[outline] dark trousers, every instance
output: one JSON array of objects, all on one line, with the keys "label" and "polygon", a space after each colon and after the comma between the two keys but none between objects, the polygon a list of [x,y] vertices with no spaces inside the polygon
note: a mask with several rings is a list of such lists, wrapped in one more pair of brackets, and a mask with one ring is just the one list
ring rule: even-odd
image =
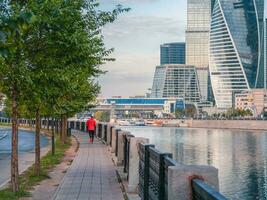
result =
[{"label": "dark trousers", "polygon": [[89,130],[89,135],[90,139],[94,140],[95,131],[93,130]]}]

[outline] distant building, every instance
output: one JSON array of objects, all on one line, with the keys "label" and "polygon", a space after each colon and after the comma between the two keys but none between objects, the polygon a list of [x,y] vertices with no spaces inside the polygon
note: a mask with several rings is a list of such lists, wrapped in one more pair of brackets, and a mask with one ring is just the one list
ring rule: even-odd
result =
[{"label": "distant building", "polygon": [[117,116],[126,113],[138,113],[142,116],[144,116],[148,113],[164,113],[169,114],[174,113],[176,109],[184,109],[185,107],[185,103],[183,99],[177,98],[108,98],[106,99],[98,99],[98,104],[95,109],[94,107],[92,110],[99,111],[108,111],[113,110],[113,111]]},{"label": "distant building", "polygon": [[185,102],[195,103],[196,102],[200,102],[200,93],[199,84],[197,78],[197,74],[196,70],[194,66],[180,65],[162,65],[156,67],[154,78],[151,95],[152,98],[180,98],[185,100]]},{"label": "distant building", "polygon": [[239,1],[235,0],[215,0],[212,9],[209,47],[209,66],[210,70],[212,87],[217,107],[222,110],[226,110],[232,107],[233,103],[232,96],[240,92],[250,90],[254,88],[262,88],[264,84],[264,69],[262,64],[263,22],[264,0],[254,0]]},{"label": "distant building", "polygon": [[244,91],[235,95],[235,109],[247,110],[251,110],[253,114],[255,117],[259,116],[265,112],[267,108],[267,90],[265,89],[254,89],[250,91]]},{"label": "distant building", "polygon": [[[258,73],[262,75],[261,79],[259,76],[258,80],[262,80],[263,82],[262,84],[257,84],[262,88],[263,88],[267,89],[267,20],[265,17],[264,24],[264,41],[262,45],[263,45],[264,52],[263,65],[264,66],[262,71]],[[258,82],[260,83],[260,81]]]},{"label": "distant building", "polygon": [[186,42],[186,65],[191,65],[196,67],[197,73],[197,77],[200,87],[200,91],[201,101],[211,100],[212,93],[211,88],[208,84],[210,83],[209,78],[210,80],[209,71],[209,37],[211,14],[211,0],[188,0],[187,3],[188,4],[187,9],[187,19]]},{"label": "distant building", "polygon": [[185,43],[183,42],[179,42],[177,43],[167,43],[160,46],[160,61],[161,65],[166,64],[185,64]]}]

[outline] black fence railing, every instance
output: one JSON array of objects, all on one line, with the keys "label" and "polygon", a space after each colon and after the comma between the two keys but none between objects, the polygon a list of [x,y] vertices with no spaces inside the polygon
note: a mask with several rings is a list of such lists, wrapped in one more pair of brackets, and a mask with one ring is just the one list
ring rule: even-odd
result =
[{"label": "black fence railing", "polygon": [[[140,192],[140,196],[142,200],[168,200],[168,186],[166,186],[168,177],[166,173],[166,165],[171,166],[172,162],[168,159],[172,157],[172,154],[167,153],[163,153],[154,148],[154,145],[149,145],[139,144],[139,155],[140,161],[139,168],[139,172],[140,178],[139,176],[140,183],[139,187]],[[169,161],[165,161],[166,158]]]},{"label": "black fence railing", "polygon": [[109,134],[111,135],[109,135],[110,139],[109,144],[107,144],[111,146],[112,144],[112,132],[115,127],[113,126],[108,127],[110,128]]},{"label": "black fence railing", "polygon": [[98,127],[98,131],[97,136],[98,138],[102,138],[102,124],[98,123],[97,125]]},{"label": "black fence railing", "polygon": [[118,143],[119,131],[120,133],[121,129],[115,129],[116,131],[115,138],[116,136],[115,150],[115,155],[117,158],[118,154]]},{"label": "black fence railing", "polygon": [[86,133],[86,123],[85,122],[81,122],[81,128],[80,126],[81,131],[85,131]]},{"label": "black fence railing", "polygon": [[[130,149],[130,139],[133,137],[135,136],[130,134],[125,134],[127,135],[124,135],[124,173],[127,173],[128,174],[129,170],[129,165]],[[127,175],[127,180],[128,178],[128,177]]]},{"label": "black fence railing", "polygon": [[107,137],[108,125],[106,124],[104,124],[104,140],[106,144],[107,142]]},{"label": "black fence railing", "polygon": [[192,182],[193,200],[227,200],[227,198],[226,198],[213,188],[201,180],[197,179],[193,179]]}]

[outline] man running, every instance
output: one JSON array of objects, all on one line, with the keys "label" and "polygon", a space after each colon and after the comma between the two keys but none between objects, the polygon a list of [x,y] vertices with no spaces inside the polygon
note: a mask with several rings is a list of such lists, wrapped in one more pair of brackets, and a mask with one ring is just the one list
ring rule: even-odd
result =
[{"label": "man running", "polygon": [[89,134],[89,138],[90,138],[89,142],[93,143],[94,139],[95,132],[96,128],[96,121],[92,115],[91,117],[86,123],[87,129]]}]

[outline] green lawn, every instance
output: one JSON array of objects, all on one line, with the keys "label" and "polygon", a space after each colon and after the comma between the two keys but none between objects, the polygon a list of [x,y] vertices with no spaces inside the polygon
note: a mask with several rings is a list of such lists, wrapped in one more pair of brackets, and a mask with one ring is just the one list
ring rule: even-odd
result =
[{"label": "green lawn", "polygon": [[49,178],[48,175],[49,170],[50,170],[58,164],[59,164],[64,156],[65,151],[70,147],[71,143],[71,139],[69,137],[67,140],[66,144],[62,145],[60,142],[59,138],[57,138],[56,143],[55,154],[53,157],[50,151],[46,156],[44,156],[41,160],[41,172],[39,176],[36,176],[34,172],[34,165],[21,175],[20,176],[19,180],[20,184],[20,191],[16,193],[13,193],[10,188],[4,189],[5,190],[0,190],[0,200],[16,200],[22,197],[29,197],[30,195],[29,190],[43,180]]}]

